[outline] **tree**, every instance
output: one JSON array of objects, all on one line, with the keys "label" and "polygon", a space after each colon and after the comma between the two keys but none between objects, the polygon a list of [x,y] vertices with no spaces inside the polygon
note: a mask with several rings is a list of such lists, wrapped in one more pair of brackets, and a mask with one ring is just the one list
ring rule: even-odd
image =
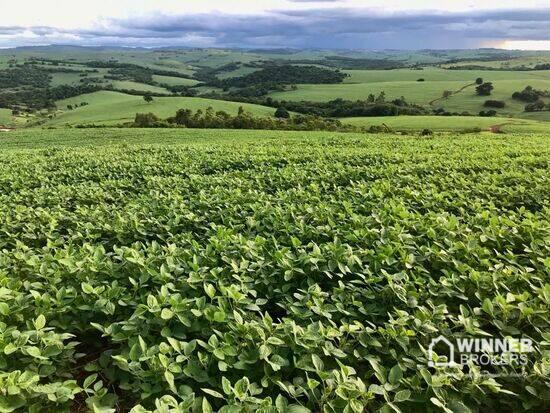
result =
[{"label": "tree", "polygon": [[527,104],[524,109],[527,112],[533,112],[540,111],[544,110],[546,105],[545,105],[544,101],[539,99],[539,100],[536,101],[532,103]]},{"label": "tree", "polygon": [[286,119],[290,118],[290,113],[283,107],[278,107],[275,113],[275,117],[277,118]]},{"label": "tree", "polygon": [[518,100],[525,102],[531,102],[529,103],[535,102],[540,99],[540,98],[544,93],[541,91],[536,90],[532,87],[530,86],[526,86],[523,91],[519,92],[514,92],[512,96],[513,99]]},{"label": "tree", "polygon": [[486,100],[484,104],[485,107],[504,108],[506,105],[504,101],[492,100]]},{"label": "tree", "polygon": [[155,114],[151,113],[136,113],[135,119],[134,122],[134,126],[139,127],[151,127],[156,125],[160,120]]},{"label": "tree", "polygon": [[453,92],[448,90],[444,90],[446,91],[443,91],[443,95],[442,95],[445,99],[451,96],[452,96]]},{"label": "tree", "polygon": [[193,112],[189,109],[179,109],[176,113],[175,117],[174,118],[174,122],[179,125],[183,125],[188,126],[191,118],[192,118]]},{"label": "tree", "polygon": [[144,101],[148,103],[152,102],[154,100],[152,96],[149,94],[145,94],[143,97]]},{"label": "tree", "polygon": [[477,86],[476,89],[477,94],[481,96],[487,96],[491,94],[491,92],[494,88],[491,82],[486,82]]},{"label": "tree", "polygon": [[376,99],[375,102],[378,103],[384,103],[385,101],[385,92],[383,91],[382,90]]},{"label": "tree", "polygon": [[480,77],[478,77],[475,82],[478,86],[479,85],[483,84],[483,79]]}]

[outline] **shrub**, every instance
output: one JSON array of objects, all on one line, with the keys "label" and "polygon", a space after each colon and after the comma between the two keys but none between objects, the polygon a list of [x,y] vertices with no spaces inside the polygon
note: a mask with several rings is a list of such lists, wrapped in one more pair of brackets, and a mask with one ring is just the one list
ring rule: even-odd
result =
[{"label": "shrub", "polygon": [[486,82],[477,86],[476,89],[477,94],[481,96],[487,96],[491,94],[491,92],[494,88],[494,87],[491,82]]},{"label": "shrub", "polygon": [[530,86],[526,86],[523,91],[519,92],[514,92],[511,97],[516,100],[519,100],[523,102],[531,102],[529,103],[535,102],[541,98],[539,97],[545,96],[547,92],[537,90]]},{"label": "shrub", "polygon": [[506,105],[504,101],[494,100],[486,100],[484,104],[485,107],[502,108],[504,108]]},{"label": "shrub", "polygon": [[153,113],[136,113],[134,122],[134,126],[137,127],[153,127],[157,125],[157,124],[162,120]]},{"label": "shrub", "polygon": [[544,101],[540,100],[538,100],[532,103],[527,104],[524,109],[526,113],[527,112],[532,112],[541,111],[545,110],[546,105],[545,105]]},{"label": "shrub", "polygon": [[286,119],[290,118],[290,113],[283,107],[278,107],[274,115],[277,118],[281,118]]},{"label": "shrub", "polygon": [[494,110],[488,110],[486,111],[481,111],[479,112],[479,116],[484,117],[492,117],[497,115],[497,112]]}]

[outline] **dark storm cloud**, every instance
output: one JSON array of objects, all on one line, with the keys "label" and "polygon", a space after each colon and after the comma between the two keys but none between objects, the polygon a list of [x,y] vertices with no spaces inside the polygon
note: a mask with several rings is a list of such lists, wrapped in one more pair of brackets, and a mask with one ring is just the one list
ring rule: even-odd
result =
[{"label": "dark storm cloud", "polygon": [[83,44],[100,44],[104,42],[136,46],[143,45],[188,45],[243,46],[377,48],[444,48],[476,47],[488,41],[515,40],[550,40],[550,9],[536,10],[505,10],[456,13],[432,12],[408,12],[380,13],[365,9],[339,8],[314,8],[303,10],[279,10],[257,15],[238,15],[218,13],[177,15],[158,14],[145,17],[121,20],[117,19],[105,21],[92,30],[81,30],[67,31],[44,27],[21,28],[15,27],[0,27],[0,34],[16,35],[27,30],[44,37],[60,35],[77,35]]}]

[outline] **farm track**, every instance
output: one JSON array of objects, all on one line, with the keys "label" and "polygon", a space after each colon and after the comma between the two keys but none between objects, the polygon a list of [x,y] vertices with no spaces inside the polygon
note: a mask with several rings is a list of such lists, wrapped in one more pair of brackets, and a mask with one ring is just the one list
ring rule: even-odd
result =
[{"label": "farm track", "polygon": [[436,102],[440,100],[447,99],[451,96],[453,96],[459,93],[460,93],[467,88],[471,86],[475,85],[475,81],[474,83],[468,84],[455,91],[453,91],[451,95],[446,97],[440,97],[429,102],[429,105],[433,105]]},{"label": "farm track", "polygon": [[500,133],[502,132],[501,128],[504,126],[514,124],[518,124],[515,122],[509,121],[511,122],[506,122],[490,126],[489,126],[488,130],[493,133]]}]

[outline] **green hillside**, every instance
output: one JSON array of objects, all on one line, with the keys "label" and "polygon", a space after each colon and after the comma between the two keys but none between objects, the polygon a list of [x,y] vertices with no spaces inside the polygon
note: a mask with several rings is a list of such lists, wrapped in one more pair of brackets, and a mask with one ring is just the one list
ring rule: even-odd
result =
[{"label": "green hillside", "polygon": [[155,93],[170,93],[167,89],[160,87],[132,81],[111,81],[112,84],[115,89],[130,90],[136,90]]},{"label": "green hillside", "polygon": [[[366,100],[369,94],[377,95],[385,91],[387,101],[404,96],[408,102],[444,109],[453,112],[462,112],[467,111],[474,115],[486,109],[483,105],[487,99],[506,101],[506,108],[497,109],[498,115],[531,118],[541,120],[550,120],[550,111],[534,114],[524,112],[525,103],[511,99],[512,93],[522,90],[528,85],[540,90],[550,90],[550,71],[484,71],[446,70],[434,68],[422,70],[405,69],[399,70],[365,70],[347,71],[351,75],[341,84],[332,84],[298,85],[298,89],[272,93],[270,96],[277,100],[298,101],[328,101],[340,98],[348,100]],[[494,89],[490,97],[476,95],[474,82],[477,77],[493,83]],[[448,98],[441,99],[444,91],[459,92]],[[425,81],[417,81],[421,78]]]},{"label": "green hillside", "polygon": [[456,81],[473,82],[476,78],[481,77],[487,81],[506,80],[550,80],[550,71],[495,71],[473,70],[447,70],[439,68],[430,67],[426,67],[421,70],[410,69],[380,70],[345,70],[350,76],[345,81],[345,83],[371,83],[401,81],[416,81],[419,79],[424,79],[426,83],[437,81]]},{"label": "green hillside", "polygon": [[0,108],[0,126],[6,126],[12,123],[12,116],[11,111],[10,109],[6,109]]},{"label": "green hillside", "polygon": [[536,121],[532,120],[495,117],[459,116],[397,116],[395,117],[368,117],[342,118],[341,121],[348,124],[365,127],[381,125],[384,124],[393,129],[410,131],[419,130],[426,128],[436,131],[459,131],[474,128],[480,128],[487,131],[491,126],[499,125],[503,125],[501,130],[505,132],[516,131],[550,132],[550,123]]},{"label": "green hillside", "polygon": [[[519,117],[532,116],[532,114],[523,112],[525,106],[525,102],[515,100],[511,97],[514,92],[523,90],[528,85],[532,86],[537,89],[546,90],[550,90],[550,71],[548,71],[549,75],[549,79],[539,79],[497,80],[493,81],[494,89],[490,97],[476,95],[473,87],[458,94],[454,95],[443,101],[438,102],[436,106],[440,106],[450,111],[468,111],[472,113],[476,113],[483,109],[483,103],[488,99],[500,100],[505,101],[506,107],[502,109],[497,109],[497,112],[502,115],[511,115]],[[538,113],[538,119],[550,120],[550,111]]]},{"label": "green hillside", "polygon": [[103,124],[112,125],[132,121],[137,112],[151,112],[162,118],[173,116],[178,109],[185,108],[196,110],[200,109],[204,110],[211,106],[216,110],[220,110],[236,114],[240,105],[246,110],[258,116],[270,116],[274,114],[274,109],[258,105],[208,99],[188,97],[155,97],[153,102],[147,104],[141,96],[136,96],[110,91],[101,91],[56,102],[59,108],[65,108],[69,105],[74,105],[85,101],[89,105],[70,110],[65,109],[61,111],[52,119],[45,124],[51,126],[83,124]]},{"label": "green hillside", "polygon": [[192,86],[197,85],[198,81],[193,79],[189,79],[177,77],[158,75],[154,75],[152,76],[154,81],[162,84],[166,84],[172,86],[181,85],[188,86]]}]

